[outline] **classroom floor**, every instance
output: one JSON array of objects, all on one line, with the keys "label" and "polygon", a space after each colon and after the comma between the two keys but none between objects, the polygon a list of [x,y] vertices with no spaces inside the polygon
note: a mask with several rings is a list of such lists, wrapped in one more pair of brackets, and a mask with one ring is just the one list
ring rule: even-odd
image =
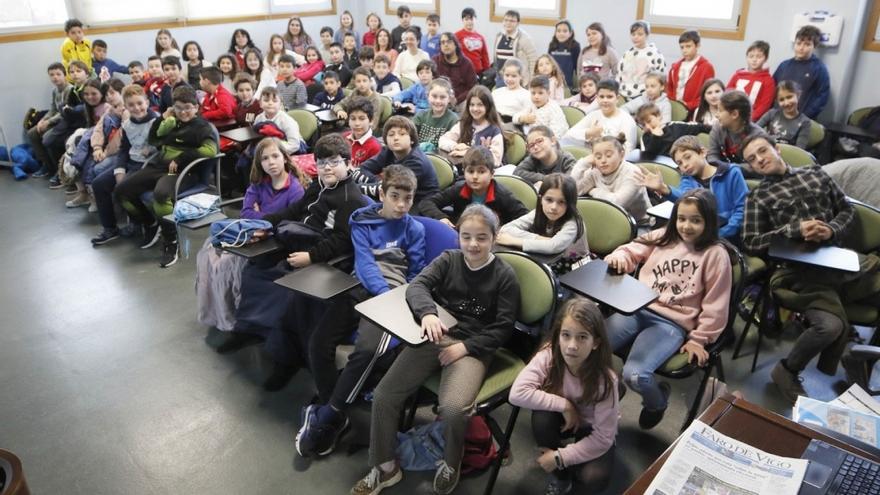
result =
[{"label": "classroom floor", "polygon": [[[138,494],[155,493],[218,494],[345,493],[367,470],[366,449],[347,455],[344,447],[327,459],[309,460],[297,457],[292,443],[302,408],[313,395],[308,372],[302,370],[282,392],[266,393],[259,386],[272,368],[256,346],[224,357],[212,350],[224,337],[196,323],[193,257],[205,233],[192,241],[190,257],[165,270],[158,267],[159,247],[142,251],[128,238],[94,249],[88,240],[100,230],[96,218],[81,208],[66,211],[64,192],[48,190],[43,178],[16,182],[4,170],[0,175],[0,204],[3,214],[0,242],[0,273],[4,273],[0,296],[0,445],[21,457],[31,491],[36,494]],[[637,395],[630,392],[624,399],[613,481],[606,493],[620,493],[674,440],[697,382],[694,378],[673,383],[673,396],[664,422],[652,431],[641,431],[636,423],[640,407]],[[742,391],[747,399],[783,414],[791,414],[769,382],[769,371],[791,344],[792,334],[779,341],[765,342],[755,374],[748,373],[751,355],[732,362],[727,350],[724,363],[729,387]],[[535,464],[527,412],[522,412],[513,437],[513,464],[503,467],[494,493],[515,494],[543,493],[545,478]],[[813,369],[807,374],[806,389],[816,398],[827,400],[837,395],[842,372],[836,378],[822,375]],[[402,484],[386,493],[430,493],[431,473],[408,473]],[[464,478],[456,494],[481,494],[488,475]],[[419,418],[427,421],[430,413],[425,407]],[[506,421],[506,405],[498,416]]]}]

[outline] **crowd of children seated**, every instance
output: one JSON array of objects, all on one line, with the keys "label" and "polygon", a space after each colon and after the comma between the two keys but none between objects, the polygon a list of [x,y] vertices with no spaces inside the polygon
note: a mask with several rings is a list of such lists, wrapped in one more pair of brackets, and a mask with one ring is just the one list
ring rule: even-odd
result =
[{"label": "crowd of children seated", "polygon": [[[162,268],[178,260],[176,226],[162,219],[172,211],[177,191],[196,184],[197,174],[178,175],[193,161],[226,152],[245,181],[241,218],[266,220],[285,249],[282,257],[251,264],[205,243],[197,255],[198,321],[230,333],[217,352],[228,353],[263,341],[276,365],[264,388],[282,389],[301,366],[311,369],[318,401],[304,409],[294,448],[303,456],[327,456],[350,424],[346,410],[373,384],[369,473],[352,488],[352,494],[375,494],[401,480],[402,468],[395,456],[397,420],[408,398],[433,374],[440,372],[439,405],[445,449],[432,485],[436,493],[452,493],[459,479],[467,420],[493,355],[512,335],[521,290],[513,269],[493,252],[496,245],[529,253],[563,255],[551,268],[559,275],[590,254],[586,233],[603,225],[586,225],[577,210],[578,196],[614,202],[635,219],[641,235],[605,257],[612,271],[634,273],[661,296],[636,314],[603,316],[596,305],[573,296],[563,303],[549,333],[510,391],[510,403],[531,409],[538,465],[549,474],[547,493],[569,493],[574,481],[601,488],[610,476],[619,411],[618,381],[642,395],[641,427],[650,429],[662,420],[669,398],[669,385],[655,380],[654,371],[677,352],[702,365],[729,321],[732,246],[762,256],[775,235],[817,244],[839,243],[853,220],[853,209],[838,186],[819,168],[792,169],[781,157],[777,142],[807,147],[812,123],[829,99],[829,73],[815,52],[820,31],[808,25],[797,32],[793,55],[769,75],[769,44],[756,40],[746,50],[746,65],[725,84],[701,50],[700,34],[690,30],[680,35],[681,58],[670,65],[650,39],[650,24],[639,20],[630,26],[631,47],[618,53],[601,23],[588,24],[582,49],[571,21],[558,21],[545,54],[521,25],[519,12],[508,11],[491,47],[477,27],[477,11],[465,7],[459,31],[442,31],[438,15],[428,15],[425,30],[414,24],[409,7],[397,8],[400,25],[389,31],[374,12],[359,27],[348,10],[314,40],[296,16],[261,49],[245,29],[235,29],[225,52],[214,59],[193,39],[179,47],[170,30],[160,29],[146,62],[115,63],[104,40],[88,41],[79,20],[67,21],[60,61],[47,66],[53,88],[48,110],[26,134],[42,169],[33,175],[74,194],[67,207],[92,206],[103,228],[91,242],[98,247],[124,236],[143,236],[142,250],[162,241]],[[862,255],[860,272],[845,278],[785,266],[772,277],[771,286],[796,291],[806,324],[791,353],[774,367],[771,378],[787,401],[804,394],[799,373],[820,353],[819,370],[833,374],[847,337],[846,301],[880,301],[880,259]],[[360,319],[353,305],[409,282],[405,299],[430,342],[417,348],[403,345],[378,326]],[[273,281],[305,266],[341,259],[363,286],[316,306]],[[291,111],[311,104],[338,119],[307,144]],[[626,161],[628,151],[670,156],[682,177],[680,185],[665,184],[661,174]],[[536,189],[536,204],[524,204],[496,176],[503,164]],[[453,232],[459,246],[429,260],[431,223]],[[217,128],[252,127],[262,138],[246,147],[221,140]],[[653,201],[674,201],[670,221],[658,229],[647,212]],[[448,159],[459,179],[442,190],[432,159]],[[352,341],[356,348],[339,375],[333,358],[336,346]],[[438,319],[436,301],[460,322],[452,331]],[[526,147],[516,163],[507,163],[517,133]],[[614,371],[610,355],[628,349],[621,375]],[[672,120],[675,101],[687,108],[687,121]],[[584,115],[572,124],[564,107],[578,108]],[[745,178],[765,178],[750,193]],[[562,143],[578,148],[578,160]],[[259,229],[255,243],[271,234]]]}]

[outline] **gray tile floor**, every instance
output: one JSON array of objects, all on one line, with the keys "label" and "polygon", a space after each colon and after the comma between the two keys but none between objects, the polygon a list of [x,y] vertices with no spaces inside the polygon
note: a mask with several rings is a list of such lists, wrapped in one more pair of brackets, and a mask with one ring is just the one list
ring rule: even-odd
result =
[{"label": "gray tile floor", "polygon": [[[292,440],[299,423],[299,410],[313,395],[308,373],[303,371],[280,393],[264,393],[260,386],[270,367],[257,347],[222,357],[211,349],[224,337],[196,323],[193,292],[194,259],[183,259],[170,269],[158,269],[159,248],[143,251],[126,238],[95,250],[88,241],[98,231],[97,219],[83,209],[65,210],[63,192],[49,191],[41,178],[15,182],[4,170],[0,174],[0,254],[0,391],[0,447],[14,451],[21,459],[34,494],[119,494],[165,493],[208,494],[345,493],[367,470],[365,450],[349,455],[342,451],[326,459],[311,461],[296,457]],[[620,493],[674,440],[697,381],[690,379],[673,383],[671,406],[663,423],[647,433],[637,427],[638,397],[630,392],[624,399],[615,470],[609,493]],[[756,373],[748,373],[748,357],[731,362],[729,350],[724,357],[728,383],[751,400],[783,414],[789,413],[768,381],[773,364],[791,344],[789,335],[780,342],[765,343]],[[520,416],[513,440],[513,464],[502,469],[495,493],[526,494],[542,493],[544,477],[535,465],[527,411]],[[807,391],[821,399],[832,399],[841,376],[826,377],[813,370],[807,375]],[[428,493],[430,474],[414,473],[390,493]],[[457,494],[481,493],[488,476],[465,478]]]}]

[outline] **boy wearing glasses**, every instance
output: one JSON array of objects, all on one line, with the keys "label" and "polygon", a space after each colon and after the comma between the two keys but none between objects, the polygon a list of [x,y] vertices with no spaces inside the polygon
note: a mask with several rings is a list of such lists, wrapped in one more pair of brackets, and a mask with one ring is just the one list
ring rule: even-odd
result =
[{"label": "boy wearing glasses", "polygon": [[[116,197],[128,212],[133,222],[143,226],[144,236],[143,249],[153,246],[161,235],[164,241],[162,259],[159,265],[164,268],[173,265],[178,260],[176,226],[165,221],[160,225],[159,220],[173,211],[174,192],[179,172],[195,159],[212,157],[218,153],[218,144],[213,125],[198,115],[199,105],[195,90],[187,85],[174,88],[172,96],[173,103],[159,118],[155,119],[149,131],[148,143],[159,149],[158,157],[148,162],[143,168],[128,175],[116,188]],[[181,179],[180,190],[185,190],[194,186],[198,180],[197,174],[189,173]],[[153,191],[152,205],[148,206],[141,201],[142,193]]]}]

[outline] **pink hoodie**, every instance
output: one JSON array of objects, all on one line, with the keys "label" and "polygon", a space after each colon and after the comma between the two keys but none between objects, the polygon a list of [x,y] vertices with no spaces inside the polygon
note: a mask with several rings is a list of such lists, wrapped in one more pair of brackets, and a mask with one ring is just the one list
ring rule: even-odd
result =
[{"label": "pink hoodie", "polygon": [[[717,244],[700,251],[696,251],[683,242],[662,246],[654,246],[637,242],[632,242],[616,249],[610,256],[624,256],[632,263],[643,263],[639,273],[639,280],[659,293],[659,299],[647,307],[653,311],[679,325],[688,332],[688,339],[703,345],[713,342],[719,337],[727,323],[732,281],[730,258],[725,248]],[[663,230],[659,229],[647,234],[646,239],[656,239],[662,235]]]},{"label": "pink hoodie", "polygon": [[579,441],[558,449],[565,466],[571,467],[597,458],[606,453],[613,444],[618,430],[619,409],[616,374],[609,370],[613,378],[613,388],[606,399],[598,403],[585,404],[578,401],[583,394],[583,389],[577,378],[570,373],[566,373],[563,380],[562,396],[549,393],[542,390],[550,370],[552,361],[552,351],[548,346],[537,353],[520,373],[511,388],[509,400],[511,404],[533,410],[551,411],[561,413],[564,409],[567,401],[571,401],[576,407],[579,413],[581,426],[592,425],[592,433]]}]

